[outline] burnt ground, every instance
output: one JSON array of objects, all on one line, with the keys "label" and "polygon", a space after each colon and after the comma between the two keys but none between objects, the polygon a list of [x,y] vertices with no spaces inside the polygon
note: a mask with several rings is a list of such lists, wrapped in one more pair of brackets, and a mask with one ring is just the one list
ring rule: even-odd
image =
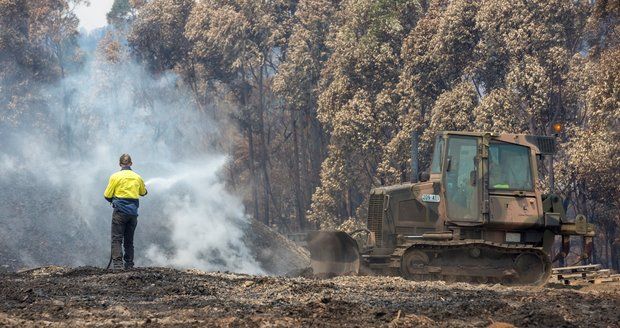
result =
[{"label": "burnt ground", "polygon": [[164,268],[145,268],[117,273],[90,267],[75,268],[45,267],[18,273],[0,273],[0,326],[162,326],[335,326],[342,327],[393,326],[497,326],[565,326],[617,327],[620,319],[620,285],[616,283],[591,285],[579,288],[550,285],[546,287],[509,287],[497,285],[471,285],[463,283],[448,284],[441,282],[411,282],[395,277],[341,277],[325,280],[201,272],[189,270],[183,271]]}]

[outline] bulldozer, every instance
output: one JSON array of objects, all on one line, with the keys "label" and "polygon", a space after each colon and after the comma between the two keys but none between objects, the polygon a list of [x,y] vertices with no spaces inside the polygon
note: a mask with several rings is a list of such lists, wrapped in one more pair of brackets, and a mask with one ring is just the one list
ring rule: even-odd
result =
[{"label": "bulldozer", "polygon": [[[570,236],[583,237],[582,259],[590,258],[595,227],[582,214],[568,219],[562,197],[552,193],[542,193],[537,185],[539,171],[537,167],[556,152],[555,137],[520,134],[501,134],[486,132],[456,132],[446,131],[436,134],[429,171],[419,173],[417,181],[373,188],[370,192],[366,222],[366,227],[348,234],[341,231],[317,231],[308,233],[306,243],[311,255],[311,267],[315,276],[355,275],[360,274],[400,275],[411,280],[436,280],[527,285],[542,285],[549,279],[553,262],[564,259],[570,251]],[[562,237],[561,247],[554,259],[549,258],[557,235]]]}]

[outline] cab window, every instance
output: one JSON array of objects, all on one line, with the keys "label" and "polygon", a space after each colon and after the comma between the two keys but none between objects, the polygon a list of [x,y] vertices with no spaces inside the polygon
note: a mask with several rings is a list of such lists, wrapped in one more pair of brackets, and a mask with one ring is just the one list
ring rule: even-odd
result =
[{"label": "cab window", "polygon": [[441,173],[442,165],[442,157],[444,141],[443,138],[439,137],[436,140],[434,148],[432,161],[431,166],[431,173]]},{"label": "cab window", "polygon": [[476,169],[477,145],[477,139],[470,137],[459,137],[450,137],[448,144],[445,172],[445,187],[447,210],[449,218],[469,221],[473,221],[477,220],[479,212],[477,187],[475,181],[477,176]]},{"label": "cab window", "polygon": [[518,145],[503,143],[491,143],[489,149],[489,188],[499,190],[505,189],[508,190],[532,190],[533,188],[529,148]]}]

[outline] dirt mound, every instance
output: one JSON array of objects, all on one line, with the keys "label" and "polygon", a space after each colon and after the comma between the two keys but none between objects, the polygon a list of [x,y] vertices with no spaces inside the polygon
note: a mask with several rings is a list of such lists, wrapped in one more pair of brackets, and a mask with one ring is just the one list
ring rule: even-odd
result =
[{"label": "dirt mound", "polygon": [[[54,247],[49,246],[49,239],[45,236],[40,236],[34,239],[47,241],[39,243],[30,243],[22,237],[17,243],[8,242],[4,237],[8,233],[0,231],[0,273],[27,269],[38,266],[52,265],[73,266],[82,265],[105,266],[108,260],[109,252],[109,240],[100,245],[89,245],[87,241],[80,244],[67,244],[63,247],[59,240],[63,236],[55,237]],[[253,258],[257,261],[265,272],[272,275],[283,275],[290,272],[299,271],[310,266],[309,253],[274,230],[255,220],[249,220],[247,224],[243,224],[243,242],[249,249]],[[143,240],[138,242],[136,258],[138,262],[144,259],[146,247],[140,247],[146,244]],[[148,222],[143,224],[142,229],[149,230],[149,234],[158,227]],[[88,259],[74,264],[72,256],[84,257]],[[159,240],[164,248],[169,248],[172,246],[164,240]],[[84,241],[92,238],[77,238]],[[108,227],[103,235],[109,234]],[[11,247],[14,243],[17,247]],[[142,265],[150,265],[150,262]]]},{"label": "dirt mound", "polygon": [[497,327],[523,326],[615,326],[620,320],[620,292],[584,291],[563,288],[537,288],[473,285],[463,283],[449,284],[441,282],[411,282],[395,277],[340,277],[328,280],[259,276],[219,273],[207,273],[194,270],[181,271],[163,268],[146,268],[116,273],[92,267],[77,268],[47,267],[20,273],[0,274],[0,326],[39,326],[48,325],[81,326],[151,325],[160,326],[336,326],[340,327],[365,326],[420,326],[424,327],[471,326],[485,327],[493,324]]},{"label": "dirt mound", "polygon": [[282,235],[263,224],[255,220],[250,220],[250,222],[245,228],[245,238],[244,243],[251,251],[255,259],[260,263],[262,268],[267,272],[274,275],[284,275],[290,272],[302,270],[310,265],[309,253],[303,248],[294,243]]}]

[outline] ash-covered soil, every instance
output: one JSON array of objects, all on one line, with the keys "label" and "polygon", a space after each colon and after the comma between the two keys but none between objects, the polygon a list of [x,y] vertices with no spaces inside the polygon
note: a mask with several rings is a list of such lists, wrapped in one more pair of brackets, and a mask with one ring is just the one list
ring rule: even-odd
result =
[{"label": "ash-covered soil", "polygon": [[325,280],[201,272],[189,270],[185,271],[163,268],[144,268],[120,272],[115,272],[89,267],[78,268],[46,267],[18,273],[0,273],[0,326],[184,326],[213,326],[252,327],[275,326],[333,326],[342,327],[397,326],[403,327],[420,326],[494,326],[498,327],[519,326],[564,326],[617,327],[620,317],[620,287],[618,283],[593,285],[578,289],[553,285],[538,288],[474,285],[462,283],[448,284],[441,282],[411,282],[395,277],[341,277]]}]

